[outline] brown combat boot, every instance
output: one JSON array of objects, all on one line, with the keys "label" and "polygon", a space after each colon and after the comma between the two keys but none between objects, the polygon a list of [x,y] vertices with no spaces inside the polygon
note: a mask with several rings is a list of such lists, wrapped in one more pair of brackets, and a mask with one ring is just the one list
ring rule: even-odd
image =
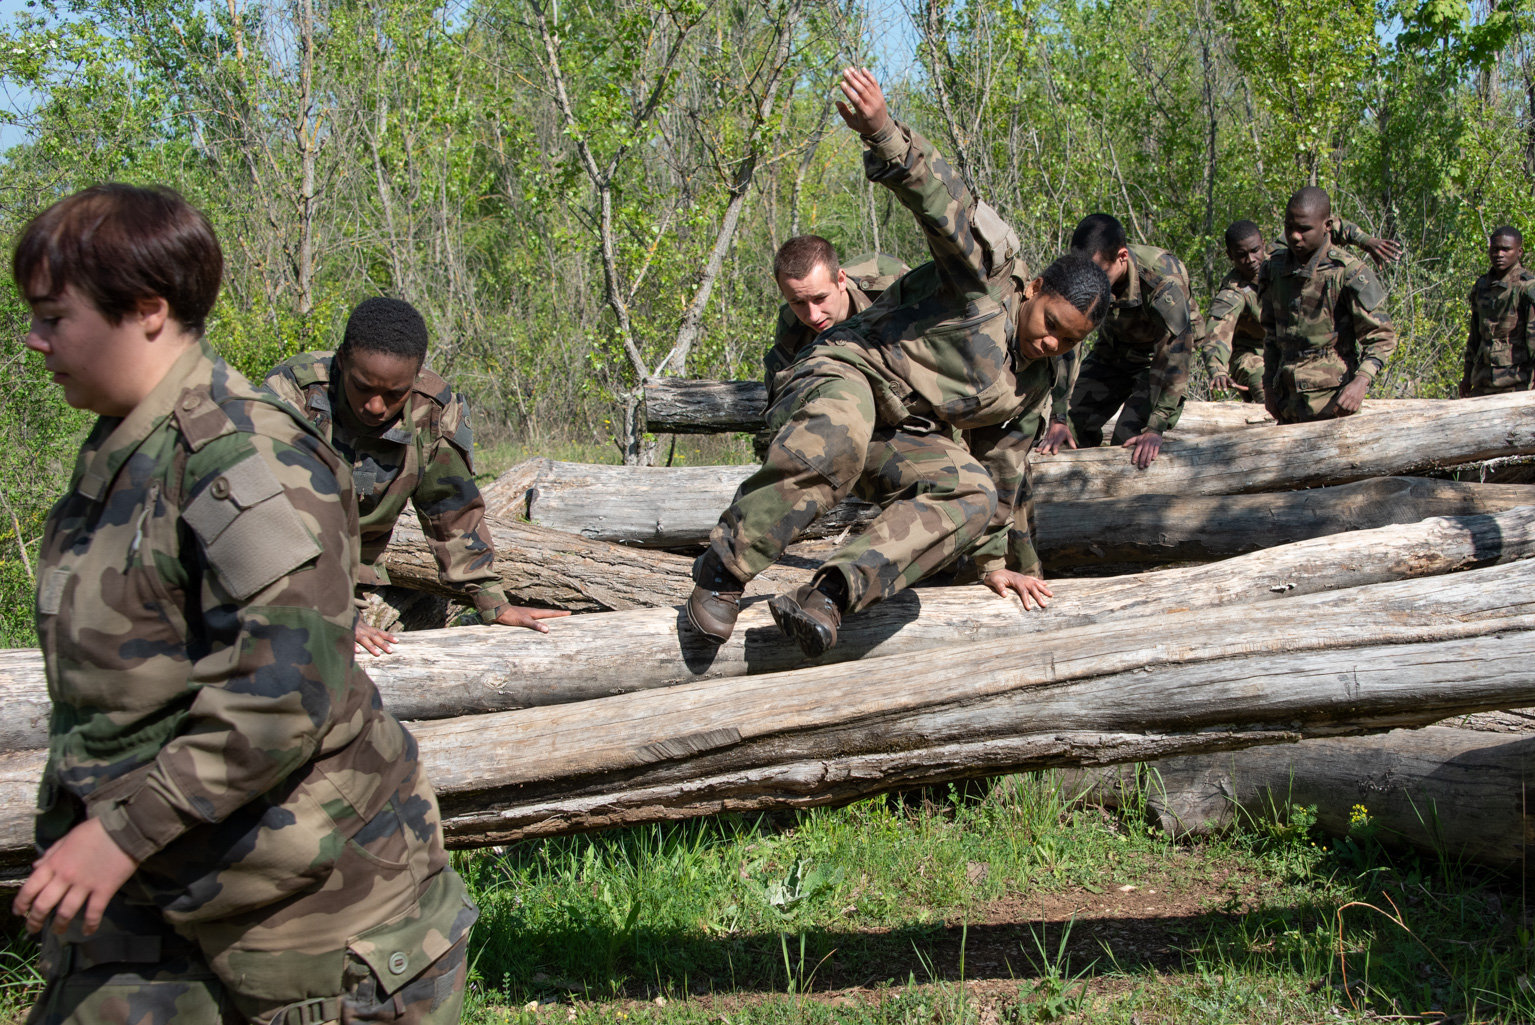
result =
[{"label": "brown combat boot", "polygon": [[791,594],[775,596],[770,602],[769,607],[774,620],[785,635],[795,640],[808,658],[816,658],[835,645],[842,612],[835,600],[813,583],[801,586]]},{"label": "brown combat boot", "polygon": [[729,639],[740,613],[740,605],[745,585],[723,566],[711,548],[695,562],[693,573],[695,586],[686,604],[686,615],[693,628],[708,640],[721,645]]}]

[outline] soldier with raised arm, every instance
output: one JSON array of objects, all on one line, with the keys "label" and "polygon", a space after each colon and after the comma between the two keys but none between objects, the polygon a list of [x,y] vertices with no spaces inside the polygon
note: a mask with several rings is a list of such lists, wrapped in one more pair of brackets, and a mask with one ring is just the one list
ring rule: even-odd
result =
[{"label": "soldier with raised arm", "polygon": [[1112,443],[1132,449],[1132,459],[1139,468],[1148,467],[1160,451],[1163,433],[1176,425],[1182,410],[1190,361],[1196,340],[1203,334],[1200,314],[1192,302],[1187,269],[1175,255],[1154,247],[1128,244],[1122,224],[1111,215],[1099,213],[1083,218],[1072,235],[1071,250],[1091,259],[1106,272],[1113,286],[1113,305],[1079,369],[1067,404],[1055,403],[1051,426],[1038,446],[1046,454],[1065,448],[1101,446],[1104,425],[1118,412]]},{"label": "soldier with raised arm", "polygon": [[[1225,248],[1232,267],[1218,286],[1205,319],[1205,334],[1199,350],[1214,391],[1236,391],[1245,402],[1263,405],[1263,333],[1256,281],[1264,261],[1284,247],[1282,240],[1266,244],[1260,226],[1249,220],[1238,220],[1225,229]],[[1391,240],[1373,237],[1349,221],[1333,218],[1329,223],[1333,244],[1361,247],[1378,265],[1401,256],[1401,245]]]},{"label": "soldier with raised arm", "polygon": [[999,496],[993,468],[1024,467],[1009,474],[1026,490],[1026,458],[1037,424],[1019,422],[1047,396],[1055,373],[1050,358],[1073,347],[1093,328],[1108,304],[1108,279],[1087,259],[1065,256],[1035,278],[1024,267],[1016,237],[992,209],[978,202],[927,140],[890,117],[879,85],[869,73],[850,68],[843,74],[841,116],[864,139],[866,176],[889,189],[916,216],[934,258],[895,282],[875,305],[822,333],[780,376],[779,393],[766,418],[774,436],[761,468],[744,482],[694,567],[695,588],[687,604],[688,620],[708,639],[722,643],[732,632],[746,583],[773,563],[802,530],[854,490],[883,507],[864,535],[834,551],[807,585],[770,603],[776,623],[813,658],[834,644],[842,616],[890,596],[972,551],[982,580],[999,594],[1014,590],[1027,602],[1050,594],[1042,581],[1013,567],[1036,566],[1025,520],[1014,517],[1027,495]]},{"label": "soldier with raised arm", "polygon": [[[473,442],[466,401],[425,365],[428,343],[427,326],[417,310],[402,300],[377,297],[362,301],[350,316],[338,351],[301,353],[267,372],[264,386],[299,411],[352,465],[360,513],[361,557],[358,585],[359,597],[390,584],[383,557],[396,523],[408,503],[413,506],[437,563],[440,581],[477,609],[482,622],[548,631],[540,621],[570,613],[512,606],[495,569],[494,544],[484,523],[484,504],[472,472]],[[396,637],[359,619],[356,642],[375,656],[389,651]]]},{"label": "soldier with raised arm", "polygon": [[1458,390],[1459,397],[1496,394],[1530,389],[1532,377],[1532,305],[1535,301],[1535,274],[1522,266],[1522,234],[1512,225],[1495,228],[1488,241],[1489,271],[1476,280],[1468,298],[1471,311],[1463,374]]},{"label": "soldier with raised arm", "polygon": [[1284,233],[1286,248],[1267,259],[1260,272],[1258,286],[1264,341],[1264,389],[1266,410],[1282,424],[1335,418],[1357,412],[1373,379],[1380,373],[1396,344],[1396,336],[1385,309],[1385,292],[1374,270],[1330,241],[1331,199],[1323,189],[1311,185],[1294,193],[1286,206]]}]

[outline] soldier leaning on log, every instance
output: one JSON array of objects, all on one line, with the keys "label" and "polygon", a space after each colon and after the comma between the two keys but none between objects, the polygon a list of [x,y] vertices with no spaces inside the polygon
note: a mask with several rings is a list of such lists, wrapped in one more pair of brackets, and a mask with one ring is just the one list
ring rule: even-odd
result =
[{"label": "soldier leaning on log", "polygon": [[46,984],[28,1023],[186,1022],[458,1021],[466,978],[468,932],[477,914],[444,849],[438,806],[409,733],[383,707],[373,683],[354,661],[357,512],[350,469],[301,416],[227,366],[203,337],[223,271],[219,245],[207,220],[171,190],[104,184],[59,201],[27,225],[13,255],[13,275],[33,310],[26,346],[41,354],[70,405],[97,413],[65,493],[49,513],[40,555],[36,619],[53,709],[35,829],[40,855],[12,907],[33,934],[47,927],[38,968]]},{"label": "soldier leaning on log", "polygon": [[1123,227],[1115,217],[1100,213],[1083,218],[1072,235],[1071,251],[1092,259],[1110,278],[1115,299],[1093,346],[1082,361],[1067,404],[1056,403],[1051,425],[1038,446],[1041,453],[1052,454],[1062,447],[1096,447],[1103,442],[1103,427],[1116,412],[1120,412],[1112,442],[1132,449],[1133,463],[1144,470],[1158,456],[1164,431],[1175,426],[1181,412],[1194,343],[1203,334],[1201,317],[1191,298],[1188,271],[1175,255],[1152,246],[1128,245]]},{"label": "soldier leaning on log", "polygon": [[[415,510],[437,562],[440,581],[473,604],[483,622],[548,631],[540,620],[570,613],[511,606],[495,567],[495,546],[484,524],[485,507],[472,472],[473,442],[466,401],[424,365],[428,347],[428,330],[418,310],[402,300],[377,297],[363,301],[349,316],[340,348],[334,352],[309,352],[292,357],[266,373],[265,387],[305,416],[315,428],[351,465],[359,505],[361,545],[357,595],[364,605],[370,593],[390,585],[383,558],[396,522],[409,501]],[[358,618],[357,647],[376,656],[388,652],[396,637]]]},{"label": "soldier leaning on log", "polygon": [[1494,229],[1488,245],[1489,271],[1475,281],[1468,298],[1471,311],[1463,374],[1457,390],[1460,397],[1488,395],[1530,389],[1532,378],[1532,306],[1535,302],[1535,274],[1522,266],[1522,234],[1510,224]]},{"label": "soldier leaning on log", "polygon": [[1396,345],[1396,335],[1385,310],[1385,291],[1373,269],[1330,242],[1331,202],[1324,189],[1309,186],[1294,193],[1286,206],[1284,231],[1285,249],[1271,256],[1260,271],[1258,286],[1264,340],[1264,378],[1265,408],[1280,423],[1306,422],[1350,415],[1359,410],[1370,383],[1380,372]]},{"label": "soldier leaning on log", "polygon": [[[821,334],[781,376],[779,395],[766,416],[774,437],[761,468],[744,482],[711,534],[710,546],[694,565],[695,587],[687,603],[687,618],[702,635],[721,643],[732,633],[745,583],[774,563],[801,531],[855,489],[883,507],[864,535],[833,552],[809,584],[769,605],[776,621],[813,658],[834,644],[843,613],[861,610],[935,572],[969,550],[985,583],[1000,594],[1012,589],[1027,602],[1050,594],[1043,581],[1009,567],[1038,566],[1026,522],[1014,516],[1028,499],[1027,454],[1038,427],[1032,415],[1055,381],[1051,357],[1073,348],[1106,312],[1108,279],[1086,258],[1066,256],[1031,281],[1012,230],[975,197],[926,139],[891,118],[876,80],[865,71],[847,69],[840,84],[852,106],[839,102],[841,117],[864,139],[866,176],[890,189],[916,216],[934,258],[899,280],[870,308]],[[999,498],[999,479],[1013,489]]]},{"label": "soldier leaning on log", "polygon": [[[833,244],[823,237],[805,234],[787,240],[775,256],[772,274],[785,300],[778,314],[774,343],[764,355],[764,379],[767,389],[767,406],[774,404],[779,380],[801,350],[807,347],[819,333],[867,309],[897,279],[911,269],[897,258],[879,253],[860,254],[840,264]],[[772,437],[760,431],[753,442],[759,459],[763,458]]]},{"label": "soldier leaning on log", "polygon": [[[1215,391],[1236,391],[1245,402],[1263,405],[1263,329],[1256,281],[1264,261],[1284,247],[1283,240],[1266,243],[1259,225],[1249,220],[1238,220],[1227,227],[1223,241],[1232,267],[1218,286],[1205,319],[1205,334],[1200,343],[1200,354]],[[1329,219],[1330,236],[1334,245],[1352,245],[1367,251],[1378,265],[1401,256],[1401,245],[1391,240],[1372,237],[1353,223],[1339,218]]]}]

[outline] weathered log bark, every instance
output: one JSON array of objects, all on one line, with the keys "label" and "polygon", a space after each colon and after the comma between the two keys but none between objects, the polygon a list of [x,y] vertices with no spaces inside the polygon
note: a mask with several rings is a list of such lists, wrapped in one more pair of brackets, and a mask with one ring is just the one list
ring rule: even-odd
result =
[{"label": "weathered log bark", "polygon": [[[1027,768],[1103,763],[1424,724],[1455,714],[1535,703],[1535,564],[1527,562],[1432,580],[1402,581],[1248,607],[1164,614],[1153,619],[1064,630],[1045,643],[1036,637],[942,650],[917,666],[906,656],[731,680],[711,681],[572,704],[417,723],[413,727],[456,843],[470,845],[738,810],[832,804],[878,790]],[[0,863],[25,861],[31,802],[0,808]],[[22,777],[40,770],[42,753],[21,753],[3,763]]]},{"label": "weathered log bark", "polygon": [[[1289,600],[1383,582],[1437,576],[1472,567],[1507,564],[1535,557],[1535,507],[1494,515],[1444,519],[1305,541],[1209,565],[1121,577],[1059,580],[1050,609],[1025,612],[1016,600],[999,598],[980,586],[918,588],[845,620],[838,645],[815,663],[807,663],[796,644],[781,637],[762,601],[748,602],[732,639],[718,649],[694,636],[675,607],[579,617],[551,622],[549,635],[511,629],[472,627],[404,634],[393,655],[363,659],[390,710],[405,720],[434,719],[581,701],[701,680],[783,671],[873,657],[908,656],[944,646],[1014,642],[1029,635],[1052,639],[1059,631],[1132,620],[1160,622],[1168,614]],[[34,649],[0,652],[0,699],[12,713],[0,720],[0,752],[45,746],[49,708],[40,654]]]},{"label": "weathered log bark", "polygon": [[[1145,470],[1135,469],[1125,451],[1111,448],[1071,451],[1034,459],[1034,480],[1039,504],[1155,494],[1186,496],[1242,494],[1338,484],[1535,451],[1535,394],[1524,393],[1440,403],[1428,411],[1363,417],[1167,441],[1158,460]],[[754,467],[619,467],[539,460],[511,469],[486,500],[491,511],[596,539],[659,547],[701,543]],[[827,515],[857,517],[858,511],[838,509]]]},{"label": "weathered log bark", "polygon": [[1280,747],[1263,747],[1212,755],[1183,756],[1132,766],[1072,770],[1060,781],[1067,794],[1113,808],[1144,787],[1149,817],[1170,836],[1207,835],[1243,823],[1285,816],[1293,806],[1315,808],[1318,829],[1334,837],[1349,835],[1355,806],[1366,808],[1376,839],[1389,846],[1406,846],[1505,869],[1535,871],[1531,848],[1535,841],[1535,793],[1535,717],[1525,716],[1525,730],[1512,732],[1464,728],[1459,718],[1420,730],[1396,730],[1375,736],[1312,739]]},{"label": "weathered log bark", "polygon": [[1287,544],[1299,540],[1394,524],[1413,523],[1432,516],[1453,516],[1502,511],[1535,501],[1535,489],[1525,485],[1483,485],[1394,476],[1310,490],[1254,495],[1216,496],[1154,496],[1040,504],[1036,511],[1036,546],[1048,570],[1103,563],[1152,563],[1205,561]]},{"label": "weathered log bark", "polygon": [[[644,388],[647,428],[654,433],[710,433],[753,432],[763,428],[766,409],[766,386],[760,381],[725,381],[698,379],[660,378],[648,383]],[[1193,402],[1188,402],[1172,435],[1184,437],[1274,423],[1261,406],[1235,402]],[[1446,400],[1393,399],[1368,399],[1360,413],[1422,409]]]}]

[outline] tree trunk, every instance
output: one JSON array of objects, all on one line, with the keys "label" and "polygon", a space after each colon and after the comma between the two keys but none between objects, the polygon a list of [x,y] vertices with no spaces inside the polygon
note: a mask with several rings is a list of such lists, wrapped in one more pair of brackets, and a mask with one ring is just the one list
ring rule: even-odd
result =
[{"label": "tree trunk", "polygon": [[1535,717],[1529,711],[1472,716],[1472,729],[1460,717],[1420,730],[1396,730],[1375,736],[1309,739],[1293,745],[1254,748],[1215,755],[1183,756],[1144,764],[1067,772],[1061,785],[1079,798],[1113,808],[1144,787],[1149,818],[1171,836],[1207,836],[1241,823],[1286,817],[1294,807],[1315,809],[1317,827],[1332,837],[1360,836],[1358,808],[1369,817],[1363,831],[1387,846],[1406,846],[1501,869],[1535,870],[1528,857],[1535,839],[1531,786],[1535,781]]},{"label": "tree trunk", "polygon": [[[1509,564],[1535,557],[1535,508],[1496,515],[1444,519],[1302,542],[1206,566],[1119,577],[1059,580],[1049,610],[1024,611],[1016,600],[999,598],[980,586],[917,588],[845,620],[836,646],[814,664],[806,661],[795,643],[782,638],[762,601],[748,601],[731,641],[717,648],[694,635],[675,606],[551,621],[549,634],[478,626],[407,634],[390,655],[362,660],[392,712],[407,720],[435,719],[581,701],[699,681],[785,671],[862,659],[913,656],[930,649],[954,645],[993,645],[1133,620],[1164,622],[1170,609],[1184,615],[1238,606],[1267,607],[1277,599],[1301,609],[1307,596],[1336,592],[1334,608],[1347,610],[1361,586],[1441,575],[1474,566]],[[40,653],[28,649],[0,653],[0,698],[11,713],[0,721],[0,751],[44,746],[49,709]],[[1477,597],[1470,605],[1445,605],[1446,614],[1464,615],[1492,598]],[[1430,588],[1461,588],[1464,577],[1455,575]],[[1535,570],[1508,570],[1518,580]],[[1481,574],[1483,583],[1504,578]]]},{"label": "tree trunk", "polygon": [[1527,485],[1484,485],[1404,477],[1388,477],[1317,489],[1254,495],[1216,496],[1145,496],[1072,502],[1042,502],[1036,510],[1036,547],[1049,571],[1096,564],[1155,563],[1215,560],[1311,538],[1417,521],[1433,516],[1457,516],[1497,512],[1535,503],[1535,489]]},{"label": "tree trunk", "polygon": [[[1535,452],[1535,395],[1523,393],[1439,403],[1427,410],[1365,416],[1258,431],[1241,430],[1184,440],[1169,439],[1151,468],[1136,470],[1125,451],[1115,448],[1072,451],[1032,458],[1035,495],[1041,508],[1048,503],[1149,495],[1208,496],[1297,489],[1420,471]],[[637,468],[541,461],[508,470],[509,484],[496,487],[497,503],[489,508],[501,515],[525,516],[536,523],[592,538],[659,548],[702,543],[754,466]],[[845,510],[838,515],[858,516],[856,510]]]}]

